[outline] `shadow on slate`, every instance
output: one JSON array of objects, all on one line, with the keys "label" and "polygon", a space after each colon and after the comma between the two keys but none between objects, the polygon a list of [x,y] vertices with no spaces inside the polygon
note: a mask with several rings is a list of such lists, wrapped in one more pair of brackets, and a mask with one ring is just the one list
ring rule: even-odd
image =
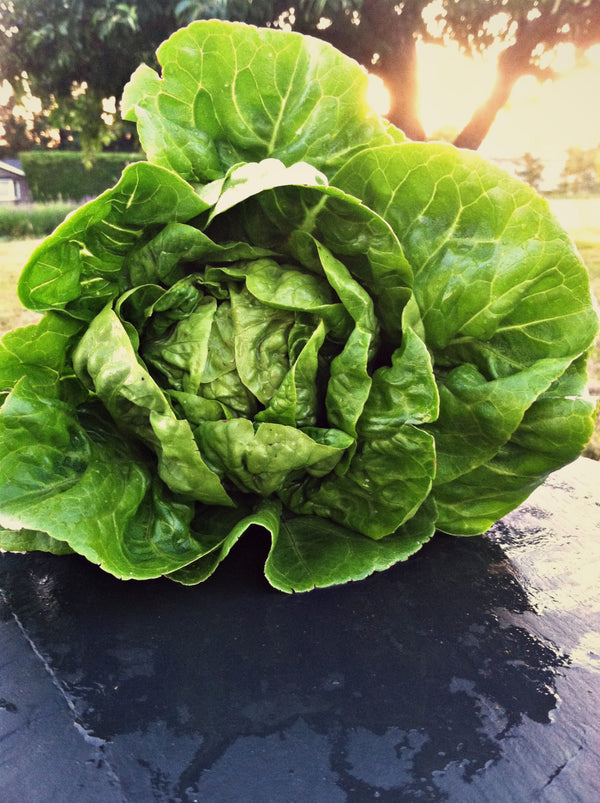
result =
[{"label": "shadow on slate", "polygon": [[[425,801],[591,800],[600,792],[597,722],[600,714],[598,621],[599,501],[590,488],[600,488],[600,465],[583,459],[560,473],[485,538],[459,539],[440,535],[406,563],[358,583],[289,597],[271,589],[261,575],[268,544],[262,530],[246,534],[214,576],[201,586],[186,589],[167,581],[119,582],[78,557],[0,555],[0,795],[3,803],[150,801],[270,802]],[[577,511],[591,515],[567,528],[578,492]]]}]

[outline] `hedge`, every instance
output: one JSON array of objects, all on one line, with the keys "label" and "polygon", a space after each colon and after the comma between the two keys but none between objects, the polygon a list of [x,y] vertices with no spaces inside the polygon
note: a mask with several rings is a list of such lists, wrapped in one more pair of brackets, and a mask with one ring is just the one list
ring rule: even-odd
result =
[{"label": "hedge", "polygon": [[32,198],[35,202],[44,202],[61,200],[78,202],[84,199],[95,197],[116,183],[123,169],[127,164],[144,159],[143,154],[112,152],[101,153],[94,155],[91,165],[86,164],[84,155],[80,152],[66,151],[30,151],[21,153],[19,157],[27,179]]},{"label": "hedge", "polygon": [[60,202],[51,202],[44,204],[20,204],[16,205],[10,204],[0,205],[0,238],[17,239],[31,237],[43,237],[49,234],[63,221],[67,214],[77,208],[76,203]]}]

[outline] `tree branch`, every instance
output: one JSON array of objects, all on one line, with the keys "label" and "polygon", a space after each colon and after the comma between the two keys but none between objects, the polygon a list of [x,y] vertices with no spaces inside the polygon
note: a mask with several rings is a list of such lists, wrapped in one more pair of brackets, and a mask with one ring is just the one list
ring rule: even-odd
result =
[{"label": "tree branch", "polygon": [[[560,16],[561,6],[557,2],[551,9],[534,19],[523,17],[519,20],[514,44],[502,51],[498,57],[496,77],[493,87],[487,99],[478,107],[469,121],[453,143],[459,148],[477,149],[487,135],[498,113],[507,102],[516,82],[520,77],[530,74],[541,80],[550,80],[556,75],[550,68],[542,68],[534,62],[534,50],[541,43],[550,48],[564,41],[573,41],[573,34],[568,25],[568,18]],[[570,7],[569,12],[574,12]]]}]

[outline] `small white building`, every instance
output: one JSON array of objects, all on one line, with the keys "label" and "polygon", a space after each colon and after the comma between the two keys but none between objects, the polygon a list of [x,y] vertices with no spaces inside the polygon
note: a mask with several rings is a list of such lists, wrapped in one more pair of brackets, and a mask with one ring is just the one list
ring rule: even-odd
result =
[{"label": "small white building", "polygon": [[29,202],[31,198],[25,174],[21,167],[20,162],[15,159],[8,159],[6,160],[0,160],[0,204],[10,203],[15,204]]}]

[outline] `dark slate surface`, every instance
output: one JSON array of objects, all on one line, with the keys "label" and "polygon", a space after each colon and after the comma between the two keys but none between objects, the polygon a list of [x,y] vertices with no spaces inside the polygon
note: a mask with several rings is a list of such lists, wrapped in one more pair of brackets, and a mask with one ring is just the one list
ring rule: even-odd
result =
[{"label": "dark slate surface", "polygon": [[356,584],[289,597],[268,588],[260,574],[266,543],[261,533],[244,538],[215,577],[200,587],[183,588],[167,581],[121,583],[81,559],[35,555],[0,555],[0,799],[2,803],[162,801],[229,803],[380,801],[538,801],[562,803],[600,800],[600,464],[582,458],[559,473],[484,538],[458,539],[439,536],[407,563]]}]

